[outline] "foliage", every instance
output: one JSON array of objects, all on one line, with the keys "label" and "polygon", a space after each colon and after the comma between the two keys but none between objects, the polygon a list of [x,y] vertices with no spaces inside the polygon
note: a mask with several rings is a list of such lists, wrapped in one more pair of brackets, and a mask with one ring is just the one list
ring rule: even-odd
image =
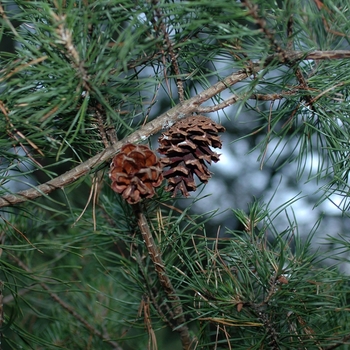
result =
[{"label": "foliage", "polygon": [[[3,349],[164,349],[226,349],[297,348],[318,349],[349,348],[349,279],[338,270],[341,259],[331,266],[327,254],[311,249],[311,240],[321,224],[321,218],[305,239],[298,230],[298,224],[288,211],[293,201],[275,209],[257,200],[252,201],[248,209],[232,208],[232,216],[241,223],[239,228],[221,227],[214,231],[210,225],[217,212],[194,214],[191,206],[202,198],[193,196],[183,202],[171,197],[163,184],[152,199],[145,200],[137,207],[127,203],[111,189],[107,173],[110,160],[126,142],[156,142],[151,137],[189,114],[218,114],[228,132],[235,132],[241,111],[247,110],[250,120],[239,136],[250,140],[251,150],[259,149],[261,166],[271,161],[276,172],[292,161],[298,165],[297,180],[306,174],[309,181],[320,180],[321,202],[335,192],[344,198],[338,208],[347,216],[348,199],[349,71],[349,6],[345,0],[283,1],[170,1],[109,1],[68,0],[36,1],[17,0],[0,2],[0,39],[11,38],[14,47],[1,50],[0,97],[0,190],[1,222],[0,323]],[[328,239],[340,252],[349,252],[349,242],[343,237]],[[283,215],[289,224],[282,230],[274,223]]]}]

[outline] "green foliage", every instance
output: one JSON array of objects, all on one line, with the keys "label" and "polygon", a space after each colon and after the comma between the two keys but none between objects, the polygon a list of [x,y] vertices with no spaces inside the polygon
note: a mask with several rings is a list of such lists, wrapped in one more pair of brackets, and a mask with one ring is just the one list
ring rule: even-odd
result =
[{"label": "green foliage", "polygon": [[[319,180],[323,191],[319,204],[334,193],[342,195],[341,209],[345,214],[349,206],[349,55],[331,52],[348,48],[350,25],[348,20],[349,6],[346,1],[266,1],[242,2],[222,0],[174,1],[73,1],[69,0],[37,1],[1,1],[0,8],[0,38],[10,37],[15,46],[13,50],[0,51],[1,70],[0,75],[0,195],[12,194],[52,179],[103,152],[108,145],[138,131],[140,141],[150,138],[142,127],[149,121],[155,122],[161,113],[205,90],[202,100],[222,108],[208,107],[211,113],[235,103],[237,116],[244,109],[250,118],[243,136],[251,139],[251,150],[259,149],[261,164],[271,162],[277,171],[290,162],[297,162],[296,181],[306,174],[308,181]],[[157,244],[164,266],[155,265],[141,236],[142,228],[132,207],[110,189],[107,172],[108,164],[102,162],[87,173],[74,175],[69,186],[57,186],[56,191],[12,208],[6,205],[0,213],[0,287],[4,317],[0,322],[3,349],[143,349],[186,348],[179,336],[181,326],[187,326],[193,349],[222,349],[349,348],[349,278],[340,272],[339,264],[348,260],[345,256],[330,267],[327,254],[311,249],[311,241],[321,222],[308,234],[298,232],[298,223],[287,214],[294,199],[275,209],[254,199],[246,212],[238,208],[232,208],[232,218],[240,223],[240,228],[208,228],[217,212],[194,214],[192,204],[201,199],[192,197],[181,204],[161,187],[155,197],[142,203],[147,222]],[[221,93],[205,98],[212,86],[235,72],[246,76]],[[346,237],[328,238],[340,253],[348,253],[350,247]],[[181,312],[160,277],[159,268],[169,279],[180,302]],[[223,110],[228,119],[228,129],[234,129],[238,119]],[[289,224],[282,228],[274,223],[282,216]],[[319,57],[307,55],[316,50],[322,51]],[[177,324],[180,315],[184,317],[184,325]]]},{"label": "green foliage", "polygon": [[[325,347],[347,335],[349,285],[346,277],[340,274],[336,266],[330,267],[324,264],[324,256],[310,250],[310,241],[318,226],[309,235],[307,241],[302,241],[295,232],[296,222],[280,233],[274,228],[266,206],[256,203],[247,215],[241,211],[232,211],[234,215],[244,223],[246,230],[240,231],[225,230],[217,238],[206,235],[204,224],[207,219],[189,216],[187,211],[179,215],[165,210],[148,213],[151,226],[157,236],[167,271],[182,301],[186,319],[195,335],[198,348],[209,349],[216,344],[217,348],[237,347],[242,349],[263,347],[297,348],[302,344],[308,348]],[[148,342],[143,308],[150,308],[150,324],[157,337],[164,333],[164,324],[157,314],[164,296],[137,230],[128,208],[111,191],[101,197],[97,231],[93,232],[91,218],[86,216],[72,228],[62,226],[62,219],[53,219],[49,222],[37,219],[43,215],[38,209],[27,228],[29,219],[21,215],[15,229],[25,233],[29,243],[8,225],[6,244],[2,245],[1,271],[9,301],[5,309],[6,328],[3,335],[9,344],[28,344],[32,347],[59,348],[108,348],[108,343],[103,342],[94,332],[106,333],[124,349],[143,348]],[[82,324],[77,314],[92,327]],[[150,210],[157,203],[149,203]],[[170,317],[165,311],[164,317]]]}]

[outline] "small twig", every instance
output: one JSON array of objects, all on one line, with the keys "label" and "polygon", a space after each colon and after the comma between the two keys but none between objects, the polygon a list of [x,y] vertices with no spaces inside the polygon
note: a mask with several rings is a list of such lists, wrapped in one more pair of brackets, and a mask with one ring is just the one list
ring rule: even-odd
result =
[{"label": "small twig", "polygon": [[[287,51],[281,48],[277,41],[276,41],[274,33],[269,30],[266,25],[266,21],[258,14],[258,8],[256,4],[255,6],[248,0],[244,0],[244,3],[247,8],[257,24],[263,32],[277,52],[280,57],[280,62],[284,63],[291,66],[296,62],[292,59],[291,59]],[[309,90],[307,81],[303,75],[301,70],[299,66],[295,64],[294,73],[299,83],[301,89],[304,89],[305,91]],[[288,38],[287,47],[290,49],[292,45],[292,40],[291,42],[292,34],[293,19],[292,15],[289,19],[287,26],[287,34]],[[307,104],[312,108],[311,97],[310,95],[305,95],[304,98]],[[292,120],[296,114],[296,113],[299,108],[299,104],[291,114],[290,120]]]},{"label": "small twig", "polygon": [[15,295],[11,294],[4,296],[3,300],[3,304],[5,305],[10,303],[14,301],[17,296],[21,296],[26,294],[30,292],[31,290],[35,289],[35,286],[30,286],[32,287],[27,287],[17,291]]},{"label": "small twig", "polygon": [[37,281],[44,290],[48,291],[51,298],[55,301],[78,321],[84,325],[90,332],[94,334],[113,347],[114,350],[123,350],[118,343],[110,339],[109,335],[102,333],[89,323],[88,323],[84,317],[79,314],[68,304],[64,301],[55,293],[53,293],[48,285],[40,281],[40,279],[34,275],[28,266],[26,265],[19,259],[15,256],[11,255],[11,259],[17,263],[17,265],[27,272],[31,274],[31,277]]},{"label": "small twig", "polygon": [[[2,72],[6,71],[6,75],[4,75],[0,78],[0,82],[5,81],[7,80],[21,71],[26,69],[28,67],[35,65],[44,61],[49,57],[45,55],[45,56],[40,57],[32,60],[26,63],[22,64],[19,65],[7,72],[7,68],[6,70],[4,69],[0,71]],[[1,9],[1,5],[0,7]]]},{"label": "small twig", "polygon": [[244,96],[233,95],[229,98],[218,104],[213,106],[201,107],[197,108],[197,113],[208,113],[215,112],[219,110],[223,109],[239,101],[246,99],[250,99],[264,101],[274,101],[280,99],[286,98],[287,96],[291,96],[296,94],[298,92],[294,89],[293,91],[277,94],[278,93],[272,94],[253,94],[248,97]]},{"label": "small twig", "polygon": [[184,350],[190,350],[192,345],[192,340],[190,336],[188,327],[185,325],[186,321],[184,317],[183,310],[180,299],[176,293],[171,281],[166,272],[166,269],[159,249],[155,242],[142,208],[140,203],[133,205],[134,212],[137,218],[139,227],[144,241],[150,257],[152,261],[160,283],[168,298],[172,303],[172,308],[174,312],[174,321],[175,325],[172,330],[176,330],[180,335],[182,346]]},{"label": "small twig", "polygon": [[[173,328],[173,325],[170,320],[164,313],[161,308],[161,307],[157,301],[155,296],[159,295],[157,294],[158,291],[153,289],[150,287],[151,283],[151,282],[145,272],[144,269],[143,259],[142,259],[140,254],[136,249],[135,251],[135,256],[134,258],[137,263],[139,267],[140,272],[144,280],[147,287],[149,296],[151,300],[152,304],[155,308],[159,315],[166,324],[171,328]],[[173,314],[166,303],[163,303],[162,306],[166,308],[166,312],[172,317]]]},{"label": "small twig", "polygon": [[154,105],[156,101],[157,95],[158,97],[158,92],[161,86],[161,82],[159,82],[153,94],[152,100],[150,102],[146,112],[145,113],[144,121],[143,122],[143,126],[147,123],[151,110]]},{"label": "small twig", "polygon": [[277,350],[281,349],[280,348],[279,344],[279,339],[278,334],[273,323],[270,319],[268,314],[264,312],[262,308],[261,309],[261,304],[258,305],[254,303],[249,303],[250,308],[256,313],[258,318],[261,320],[269,338],[271,338],[269,340],[268,349]]},{"label": "small twig", "polygon": [[324,348],[323,350],[333,350],[348,343],[350,339],[350,334],[342,338],[342,340],[338,342],[337,343],[330,346]]},{"label": "small twig", "polygon": [[244,0],[243,3],[247,8],[249,12],[250,15],[254,18],[255,22],[268,39],[280,57],[282,63],[283,62],[288,62],[288,56],[285,50],[283,50],[277,42],[274,33],[269,30],[266,25],[266,21],[263,18],[263,16],[259,15],[258,10],[258,6],[251,3],[250,0]]},{"label": "small twig", "polygon": [[280,348],[280,346],[278,344],[278,335],[275,328],[273,324],[270,320],[268,316],[268,315],[261,311],[258,311],[258,316],[261,320],[262,321],[269,336],[270,340],[269,345],[268,343],[268,348],[272,350],[279,350]]},{"label": "small twig", "polygon": [[[92,184],[90,190],[89,196],[86,203],[84,208],[80,214],[72,225],[72,227],[74,227],[82,217],[86,211],[90,203],[92,198],[95,198],[95,193],[97,192],[98,178],[97,174],[94,174],[93,178],[92,179]],[[94,218],[94,231],[96,231],[96,221]],[[93,212],[94,214],[94,211]]]},{"label": "small twig", "polygon": [[199,107],[197,110],[198,113],[209,113],[217,111],[225,108],[237,102],[237,101],[242,99],[243,98],[236,95],[232,95],[231,97],[216,105],[212,106],[203,107]]},{"label": "small twig", "polygon": [[97,117],[97,124],[100,135],[100,136],[105,147],[106,148],[110,146],[110,144],[107,138],[107,136],[104,125],[104,119],[100,111],[99,112],[99,108],[95,108],[95,113]]},{"label": "small twig", "polygon": [[17,135],[14,135],[7,127],[7,133],[10,137],[14,139],[19,143],[21,147],[28,157],[30,159],[39,167],[42,168],[42,165],[33,158],[30,153],[27,149],[19,140],[22,139],[26,141],[32,148],[42,156],[44,156],[43,152],[30,140],[24,136],[21,132],[17,130],[11,121],[9,117],[8,112],[6,107],[2,101],[0,101],[0,111],[3,113],[8,124],[12,129],[15,133]]},{"label": "small twig", "polygon": [[289,96],[295,95],[297,92],[295,89],[290,91],[289,91],[278,94],[277,93],[273,94],[253,94],[248,97],[248,99],[251,99],[263,101],[273,101],[285,98]]},{"label": "small twig", "polygon": [[340,83],[334,85],[327,89],[323,91],[319,94],[310,100],[306,106],[311,104],[318,100],[320,98],[324,95],[325,95],[330,91],[336,88],[344,85],[345,84],[344,82],[340,82]]},{"label": "small twig", "polygon": [[88,73],[84,67],[84,63],[81,59],[77,49],[76,48],[73,43],[73,39],[72,30],[66,27],[66,15],[58,15],[51,11],[51,15],[54,23],[57,27],[56,32],[58,39],[58,43],[64,45],[66,52],[63,52],[66,56],[74,65],[83,81],[83,86],[88,92],[90,89],[88,82]]},{"label": "small twig", "polygon": [[158,350],[157,342],[156,340],[156,336],[152,326],[152,322],[151,318],[150,307],[149,308],[150,302],[149,297],[148,295],[144,295],[141,301],[141,304],[139,310],[138,316],[141,317],[142,313],[144,314],[144,321],[149,338],[148,345],[148,350]]},{"label": "small twig", "polygon": [[308,326],[304,319],[300,316],[297,316],[297,319],[300,325],[301,325],[304,332],[308,337],[310,339],[314,342],[315,346],[320,350],[323,350],[319,341],[314,337],[315,331],[309,326]]},{"label": "small twig", "polygon": [[[331,29],[329,24],[328,23],[326,18],[324,17],[322,17],[323,24],[326,31],[335,35],[343,37],[350,37],[344,33],[334,30]],[[331,14],[331,11],[325,6],[321,0],[314,0],[315,4],[320,12],[323,8],[327,13]]]},{"label": "small twig", "polygon": [[174,50],[173,44],[167,31],[167,29],[163,20],[163,15],[160,8],[159,9],[159,4],[157,0],[153,0],[153,5],[155,5],[155,13],[157,17],[159,22],[159,26],[163,34],[167,47],[171,62],[174,72],[176,76],[176,82],[178,91],[179,99],[181,103],[184,102],[184,91],[183,82],[181,78],[181,75],[179,67]]},{"label": "small twig", "polygon": [[[117,137],[115,129],[113,126],[106,129],[104,125],[105,123],[105,118],[101,111],[103,106],[98,105],[95,110],[97,118],[98,127],[102,141],[106,149],[107,148],[117,142]],[[96,223],[96,205],[98,201],[99,194],[101,187],[102,182],[103,184],[103,173],[101,170],[98,174],[94,174],[92,182],[91,190],[89,199],[87,204],[84,210],[85,210],[91,198],[91,194],[93,194],[93,205],[92,212],[94,228],[94,231],[96,231],[97,224]]]},{"label": "small twig", "polygon": [[[280,62],[284,63],[291,66],[296,62],[292,59],[290,59],[288,52],[280,47],[275,38],[275,34],[268,29],[265,20],[258,13],[258,9],[257,5],[253,5],[249,0],[244,0],[244,3],[247,8],[257,24],[263,32],[277,52],[280,58]],[[306,79],[305,79],[299,66],[296,65],[294,71],[301,88],[308,91],[308,85]],[[290,17],[287,30],[288,38],[291,38],[292,34],[292,29],[293,19],[294,18]],[[311,95],[305,95],[304,98],[308,104],[311,100]],[[299,107],[299,105],[293,112],[291,118],[293,118],[297,111]]]},{"label": "small twig", "polygon": [[264,149],[261,160],[260,165],[260,170],[262,170],[263,166],[267,151],[268,145],[270,141],[271,133],[271,123],[272,109],[274,104],[272,101],[270,104],[270,108],[268,120],[267,131],[267,139],[266,146]]},{"label": "small twig", "polygon": [[19,35],[15,28],[12,24],[11,22],[6,15],[4,10],[1,4],[0,5],[0,14],[4,21],[8,26],[11,30],[15,37],[20,37],[20,33]]},{"label": "small twig", "polygon": [[32,243],[30,241],[23,232],[22,232],[13,224],[4,217],[1,215],[0,214],[0,219],[5,222],[5,224],[12,228],[15,232],[21,236],[26,242],[39,252],[42,253],[44,252],[38,248]]},{"label": "small twig", "polygon": [[290,51],[293,49],[293,30],[294,18],[293,14],[291,14],[288,20],[287,25],[287,50]]}]

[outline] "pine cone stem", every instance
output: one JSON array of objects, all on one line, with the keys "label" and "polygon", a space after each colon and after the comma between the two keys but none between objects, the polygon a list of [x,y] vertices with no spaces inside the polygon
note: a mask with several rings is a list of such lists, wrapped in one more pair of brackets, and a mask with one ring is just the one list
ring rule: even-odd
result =
[{"label": "pine cone stem", "polygon": [[174,325],[172,330],[176,330],[180,335],[182,346],[184,350],[190,350],[193,343],[193,341],[190,336],[188,327],[185,324],[186,320],[185,320],[180,298],[178,297],[170,279],[166,272],[166,270],[160,251],[154,239],[141,205],[140,202],[132,206],[137,219],[139,228],[150,257],[152,261],[160,283],[168,298],[172,302],[171,307],[174,312],[174,318],[171,320]]}]

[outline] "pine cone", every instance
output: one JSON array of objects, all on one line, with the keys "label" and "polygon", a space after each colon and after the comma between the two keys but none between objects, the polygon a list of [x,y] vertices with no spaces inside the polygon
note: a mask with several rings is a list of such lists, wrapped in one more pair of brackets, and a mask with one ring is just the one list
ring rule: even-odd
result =
[{"label": "pine cone", "polygon": [[113,159],[110,168],[109,176],[112,181],[112,185],[111,186],[114,191],[121,194],[126,201],[131,204],[137,203],[143,198],[150,198],[154,196],[156,187],[160,186],[163,179],[161,165],[155,153],[145,145],[141,145],[125,144],[120,151]]},{"label": "pine cone", "polygon": [[211,150],[210,147],[221,148],[222,144],[217,132],[225,131],[224,127],[212,121],[211,119],[204,116],[190,116],[176,123],[159,138],[159,152],[166,156],[160,159],[163,167],[169,167],[169,169],[163,172],[163,175],[168,181],[167,191],[173,191],[173,198],[179,190],[185,197],[189,196],[188,191],[196,191],[196,186],[194,178],[194,174],[198,177],[201,182],[206,183],[211,176],[206,163],[217,162],[219,159],[219,155]]}]

